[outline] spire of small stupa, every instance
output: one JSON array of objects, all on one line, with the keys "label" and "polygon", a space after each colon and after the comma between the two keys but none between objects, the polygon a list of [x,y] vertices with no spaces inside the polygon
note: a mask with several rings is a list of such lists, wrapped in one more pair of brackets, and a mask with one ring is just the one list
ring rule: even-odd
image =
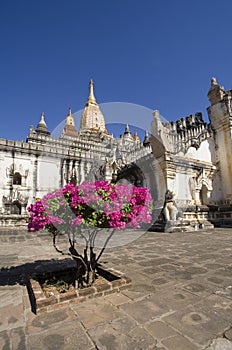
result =
[{"label": "spire of small stupa", "polygon": [[75,125],[74,119],[72,113],[71,108],[69,108],[68,113],[66,118],[66,122],[64,130],[63,135],[73,137],[77,137],[78,135]]},{"label": "spire of small stupa", "polygon": [[125,127],[125,131],[123,137],[123,138],[127,140],[133,140],[133,138],[130,132],[129,126],[127,123]]},{"label": "spire of small stupa", "polygon": [[134,135],[133,137],[136,143],[140,143],[140,141],[137,131],[136,132],[135,130]]},{"label": "spire of small stupa", "polygon": [[39,123],[41,124],[45,124],[46,125],[44,117],[44,112],[42,112],[41,115],[41,119]]},{"label": "spire of small stupa", "polygon": [[92,78],[89,83],[89,98],[88,96],[87,105],[88,103],[97,104],[96,99],[94,95],[94,84]]},{"label": "spire of small stupa", "polygon": [[129,135],[130,133],[128,122],[125,127],[125,130],[124,135]]},{"label": "spire of small stupa", "polygon": [[44,112],[41,113],[41,118],[37,126],[36,131],[37,133],[50,134],[50,133],[47,128],[47,125],[45,121]]},{"label": "spire of small stupa", "polygon": [[66,119],[66,125],[74,125],[75,127],[74,119],[72,115],[72,112],[70,106],[68,112]]},{"label": "spire of small stupa", "polygon": [[146,130],[145,135],[145,137],[143,143],[144,147],[150,146],[150,142],[148,130]]}]

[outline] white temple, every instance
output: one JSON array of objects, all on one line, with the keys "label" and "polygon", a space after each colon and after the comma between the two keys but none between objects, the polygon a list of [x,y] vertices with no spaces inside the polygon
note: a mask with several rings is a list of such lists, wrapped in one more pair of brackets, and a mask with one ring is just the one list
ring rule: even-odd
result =
[{"label": "white temple", "polygon": [[156,220],[164,205],[167,190],[173,193],[176,208],[182,213],[182,222],[188,222],[188,226],[200,228],[206,224],[232,226],[232,90],[226,91],[212,78],[211,85],[208,95],[210,105],[207,110],[210,123],[204,122],[200,112],[180,119],[175,122],[163,122],[157,110],[154,111],[151,126],[151,137],[147,131],[142,143],[136,133],[132,137],[128,125],[125,126],[125,131],[121,138],[115,138],[107,132],[104,117],[94,95],[94,85],[91,79],[89,86],[89,95],[82,115],[79,132],[76,128],[71,108],[68,112],[64,129],[62,135],[58,138],[52,137],[47,127],[43,112],[36,129],[30,126],[30,132],[25,142],[0,139],[0,225],[17,225],[25,224],[27,206],[48,192],[64,186],[67,182],[74,181],[78,184],[86,180],[104,179],[115,182],[120,181],[127,181],[138,186],[149,186],[155,203],[154,220]]}]

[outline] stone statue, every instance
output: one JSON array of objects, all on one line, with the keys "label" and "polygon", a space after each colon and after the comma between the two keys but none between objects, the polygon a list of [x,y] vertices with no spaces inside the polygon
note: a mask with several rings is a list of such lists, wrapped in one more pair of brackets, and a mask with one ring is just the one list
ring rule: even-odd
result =
[{"label": "stone statue", "polygon": [[164,217],[166,222],[170,221],[176,221],[177,219],[178,210],[174,200],[174,193],[169,190],[167,190],[165,194],[165,200],[163,212]]}]

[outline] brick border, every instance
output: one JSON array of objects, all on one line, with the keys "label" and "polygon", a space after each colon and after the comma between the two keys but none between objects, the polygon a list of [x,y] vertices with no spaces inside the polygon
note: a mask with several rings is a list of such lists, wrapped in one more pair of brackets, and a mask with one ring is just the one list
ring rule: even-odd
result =
[{"label": "brick border", "polygon": [[132,280],[119,271],[115,271],[114,269],[104,269],[100,268],[104,271],[114,275],[116,279],[111,282],[108,281],[101,284],[95,286],[91,286],[86,288],[64,293],[61,293],[53,296],[47,297],[43,291],[38,281],[32,278],[29,281],[28,291],[31,302],[32,311],[36,314],[44,312],[58,309],[72,303],[80,303],[84,302],[89,299],[103,296],[119,291],[126,288],[132,283]]}]

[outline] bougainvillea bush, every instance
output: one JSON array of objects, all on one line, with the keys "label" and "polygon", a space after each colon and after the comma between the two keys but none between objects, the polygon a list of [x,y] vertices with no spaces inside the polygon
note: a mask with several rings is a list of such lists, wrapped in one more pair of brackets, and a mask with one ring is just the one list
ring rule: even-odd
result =
[{"label": "bougainvillea bush", "polygon": [[[53,244],[56,250],[62,254],[66,254],[57,246],[57,238],[60,234],[67,235],[69,247],[68,254],[73,257],[77,264],[76,278],[79,286],[89,285],[93,283],[98,262],[109,240],[112,236],[115,230],[123,230],[127,228],[139,229],[143,223],[147,224],[151,222],[152,199],[148,189],[126,184],[113,184],[106,181],[101,181],[89,182],[85,181],[81,185],[77,186],[73,183],[69,183],[64,187],[54,192],[48,193],[41,199],[37,200],[28,207],[29,218],[28,223],[28,231],[33,232],[45,229],[52,233],[53,239]],[[94,251],[95,240],[98,233],[103,230],[110,232],[97,257]],[[77,237],[81,237],[85,243],[84,254],[80,254],[77,249]]]}]

